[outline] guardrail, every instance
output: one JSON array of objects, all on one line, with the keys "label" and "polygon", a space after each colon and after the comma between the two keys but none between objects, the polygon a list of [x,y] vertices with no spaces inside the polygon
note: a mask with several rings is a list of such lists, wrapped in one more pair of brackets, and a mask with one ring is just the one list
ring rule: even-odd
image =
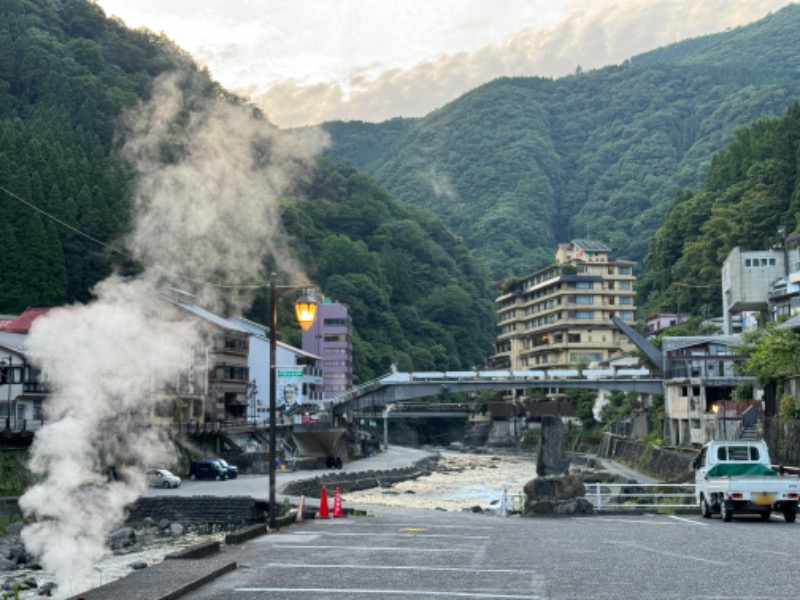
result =
[{"label": "guardrail", "polygon": [[595,510],[611,509],[676,508],[689,508],[698,506],[695,495],[695,484],[644,484],[640,483],[630,484],[592,483],[586,485],[586,497],[594,506]]},{"label": "guardrail", "polygon": [[[594,510],[599,511],[604,510],[698,508],[694,484],[669,484],[665,483],[649,484],[637,483],[633,484],[589,483],[586,486],[586,499],[593,504]],[[511,493],[505,485],[502,491],[500,503],[500,514],[505,517],[511,513],[523,511],[526,498],[524,493]]]}]

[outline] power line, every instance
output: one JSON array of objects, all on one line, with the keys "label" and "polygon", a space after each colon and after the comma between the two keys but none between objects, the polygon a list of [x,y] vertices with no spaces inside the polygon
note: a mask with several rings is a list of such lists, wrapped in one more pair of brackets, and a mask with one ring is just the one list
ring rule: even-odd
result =
[{"label": "power line", "polygon": [[75,233],[88,239],[116,253],[135,260],[131,255],[123,251],[113,247],[67,223],[54,215],[15,194],[3,186],[0,186],[0,191],[4,192],[9,196],[13,198],[27,206]]},{"label": "power line", "polygon": [[[102,241],[66,222],[51,213],[22,198],[18,195],[1,185],[0,190],[12,198],[25,205],[73,232],[113,252],[141,264],[139,260],[127,252],[114,247]],[[209,282],[180,275],[175,275],[176,277],[194,283],[224,289],[260,289],[269,287],[268,283],[252,284],[233,284],[227,285]]]}]

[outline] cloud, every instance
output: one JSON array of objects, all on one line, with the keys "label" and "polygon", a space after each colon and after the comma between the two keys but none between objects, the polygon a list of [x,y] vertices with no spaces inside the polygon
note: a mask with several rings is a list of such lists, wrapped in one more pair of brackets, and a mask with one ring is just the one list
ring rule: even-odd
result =
[{"label": "cloud", "polygon": [[573,72],[579,66],[585,70],[620,63],[636,54],[681,40],[727,29],[754,21],[787,4],[785,0],[710,0],[703,2],[685,0],[603,3],[590,9],[576,10],[552,28],[521,30],[502,44],[488,45],[473,51],[442,55],[437,58],[420,62],[410,69],[391,69],[372,76],[361,69],[351,73],[347,80],[306,84],[296,80],[287,80],[252,86],[248,93],[278,127],[292,127],[313,124],[328,120],[361,120],[377,122],[399,116],[412,117],[423,116],[476,87],[500,76],[534,76],[557,77]]}]

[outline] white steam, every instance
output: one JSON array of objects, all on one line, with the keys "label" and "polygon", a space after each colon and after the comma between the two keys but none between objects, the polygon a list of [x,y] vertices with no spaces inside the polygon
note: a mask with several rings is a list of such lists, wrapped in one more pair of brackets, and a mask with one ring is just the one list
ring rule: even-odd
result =
[{"label": "white steam", "polygon": [[[30,467],[42,479],[19,500],[23,512],[34,522],[22,531],[27,548],[40,556],[45,569],[54,572],[60,595],[90,585],[93,562],[105,553],[105,536],[124,521],[126,507],[138,497],[144,486],[143,472],[147,466],[170,466],[175,460],[174,451],[159,430],[148,426],[153,405],[163,396],[166,383],[174,382],[191,367],[191,348],[199,342],[195,328],[164,320],[158,288],[168,281],[191,287],[198,282],[215,281],[221,285],[201,287],[203,301],[221,300],[228,306],[247,299],[238,293],[234,298],[220,298],[220,290],[242,281],[262,281],[262,257],[271,252],[279,261],[291,261],[280,245],[276,198],[305,172],[320,149],[320,139],[300,139],[278,131],[247,109],[217,99],[202,111],[193,112],[176,79],[167,77],[156,86],[151,102],[130,116],[124,152],[142,174],[135,198],[136,217],[128,248],[146,269],[136,278],[111,277],[95,287],[96,300],[89,305],[60,308],[37,320],[28,338],[28,348],[53,390],[45,405],[48,423],[39,431],[32,447]],[[108,478],[111,466],[119,472],[119,480]]]}]

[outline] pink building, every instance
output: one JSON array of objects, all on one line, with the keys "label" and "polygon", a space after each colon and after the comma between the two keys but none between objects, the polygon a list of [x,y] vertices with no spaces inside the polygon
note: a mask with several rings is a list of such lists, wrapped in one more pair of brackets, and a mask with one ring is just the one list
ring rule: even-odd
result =
[{"label": "pink building", "polygon": [[322,358],[319,364],[323,379],[323,398],[330,398],[339,395],[352,388],[353,382],[352,355],[352,320],[345,305],[325,300],[319,305],[314,324],[302,334],[302,350]]}]

